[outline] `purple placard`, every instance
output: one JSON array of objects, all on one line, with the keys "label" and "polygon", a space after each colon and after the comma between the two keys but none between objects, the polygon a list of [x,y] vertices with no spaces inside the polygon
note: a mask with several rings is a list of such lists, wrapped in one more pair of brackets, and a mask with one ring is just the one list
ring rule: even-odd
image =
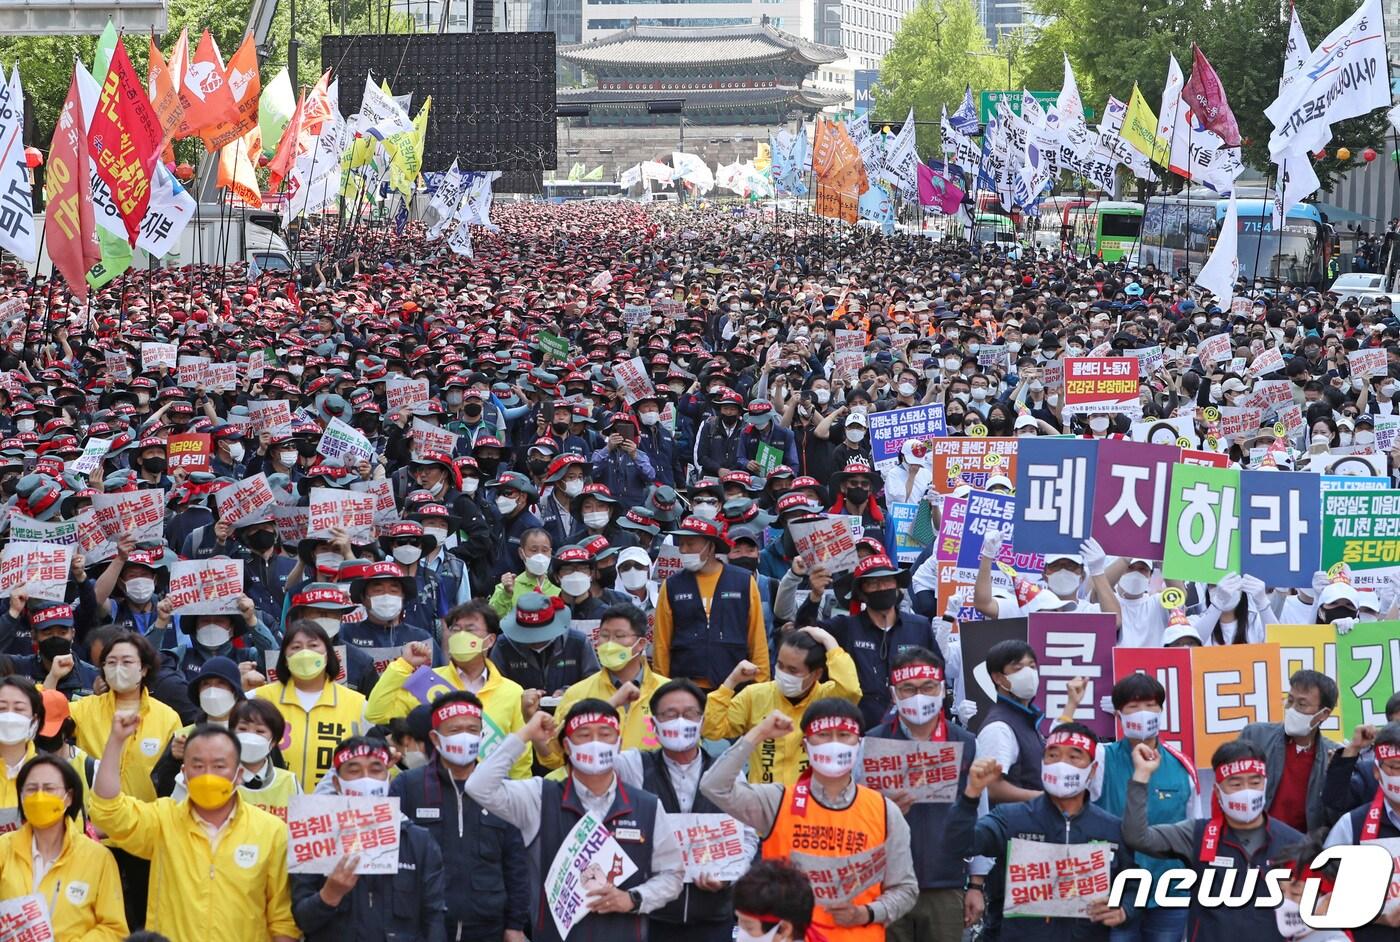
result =
[{"label": "purple placard", "polygon": [[1164,551],[1172,465],[1180,460],[1181,448],[1173,445],[1158,445],[1119,440],[1107,440],[1099,443],[1093,505],[1092,535],[1109,555],[1162,560]]},{"label": "purple placard", "polygon": [[1066,703],[1068,682],[1080,676],[1087,681],[1086,690],[1073,718],[1092,730],[1101,738],[1112,739],[1114,732],[1114,716],[1099,709],[1099,699],[1111,691],[1113,684],[1112,655],[1117,635],[1116,618],[1112,613],[1032,613],[1028,619],[1028,642],[1035,652],[1041,684],[1033,703],[1050,717],[1057,718],[1062,715]]},{"label": "purple placard", "polygon": [[403,690],[411,694],[422,704],[430,704],[438,698],[454,689],[449,682],[427,665],[423,665],[417,668],[405,681],[403,685]]},{"label": "purple placard", "polygon": [[940,529],[935,550],[938,561],[956,562],[962,535],[962,530],[968,499],[949,496],[944,498]]}]

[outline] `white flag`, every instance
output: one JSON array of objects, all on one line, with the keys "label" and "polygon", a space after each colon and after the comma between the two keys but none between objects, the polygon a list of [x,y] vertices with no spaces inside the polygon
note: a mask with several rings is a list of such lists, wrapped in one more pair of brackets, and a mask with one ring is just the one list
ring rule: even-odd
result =
[{"label": "white flag", "polygon": [[179,238],[194,216],[196,209],[196,201],[176,180],[162,163],[156,162],[153,183],[147,213],[140,226],[136,246],[156,258],[161,258],[177,247]]},{"label": "white flag", "polygon": [[911,107],[905,122],[887,149],[881,181],[890,183],[907,200],[917,200],[917,173],[916,132],[913,111]]},{"label": "white flag", "polygon": [[1062,139],[1069,140],[1066,136],[1076,134],[1078,130],[1086,127],[1082,100],[1070,62],[1065,55],[1063,84],[1054,109],[1046,115],[1047,123],[1060,134]]},{"label": "white flag", "polygon": [[473,257],[473,250],[470,231],[470,223],[459,221],[456,228],[448,242],[449,248],[455,253],[469,258]]},{"label": "white flag", "polygon": [[1190,108],[1183,95],[1184,79],[1180,66],[1172,55],[1169,64],[1169,71],[1161,103],[1158,132],[1163,139],[1170,141],[1169,167],[1171,171],[1190,180],[1207,186],[1223,194],[1232,191],[1234,181],[1243,170],[1239,148],[1227,147],[1221,137],[1209,130]]},{"label": "white flag", "polygon": [[623,190],[627,190],[641,181],[642,177],[642,169],[639,163],[623,171],[619,176],[619,185]]},{"label": "white flag", "polygon": [[1275,227],[1281,227],[1289,211],[1295,206],[1320,188],[1320,182],[1313,167],[1310,156],[1306,154],[1286,154],[1276,166],[1276,178],[1273,206],[1273,222]]},{"label": "white flag", "polygon": [[715,183],[712,171],[701,157],[693,154],[678,152],[672,152],[672,163],[675,179],[689,182],[702,194],[714,188]]},{"label": "white flag", "polygon": [[1209,291],[1216,299],[1217,305],[1228,311],[1239,275],[1238,242],[1238,223],[1236,198],[1232,192],[1229,198],[1228,208],[1221,224],[1218,240],[1207,261],[1195,278],[1195,284]]},{"label": "white flag", "polygon": [[1283,69],[1279,84],[1279,98],[1285,97],[1302,73],[1302,67],[1312,53],[1297,14],[1296,6],[1290,6],[1290,27],[1284,56]]},{"label": "white flag", "polygon": [[18,67],[16,63],[9,81],[0,94],[0,246],[25,262],[35,263],[38,256],[31,187],[23,140],[24,103]]},{"label": "white flag", "polygon": [[433,220],[427,231],[427,239],[432,240],[440,238],[447,226],[455,217],[463,190],[463,179],[458,167],[458,161],[454,158],[454,162],[442,178],[429,204],[427,216]]},{"label": "white flag", "polygon": [[365,89],[359,112],[350,119],[350,126],[354,132],[368,133],[381,140],[398,133],[411,133],[414,129],[413,124],[406,111],[393,97],[384,93],[382,89],[373,82],[372,76],[367,75]]}]

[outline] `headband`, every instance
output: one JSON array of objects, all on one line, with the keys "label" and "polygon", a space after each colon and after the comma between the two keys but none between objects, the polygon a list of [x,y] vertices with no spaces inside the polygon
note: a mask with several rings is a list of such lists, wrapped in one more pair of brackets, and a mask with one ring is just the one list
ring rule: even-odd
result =
[{"label": "headband", "polygon": [[355,745],[339,748],[333,753],[332,764],[337,771],[345,762],[358,758],[377,758],[387,766],[390,762],[390,756],[387,748],[367,743],[363,743]]},{"label": "headband", "polygon": [[1377,743],[1374,748],[1374,754],[1377,761],[1385,761],[1391,759],[1400,758],[1400,746],[1384,743]]},{"label": "headband", "polygon": [[861,729],[857,721],[844,716],[831,716],[813,719],[803,730],[804,735],[810,735],[815,733],[831,731],[837,732],[842,731],[849,732],[857,736],[861,736]]},{"label": "headband", "polygon": [[944,682],[944,672],[941,668],[927,664],[911,664],[895,669],[891,674],[891,684],[895,685],[912,680],[931,680],[939,682]]},{"label": "headband", "polygon": [[469,702],[457,700],[443,704],[433,709],[431,716],[431,726],[435,730],[449,719],[460,716],[472,716],[482,718],[482,711],[480,707]]},{"label": "headband", "polygon": [[755,920],[763,924],[774,924],[782,921],[783,917],[771,914],[761,914],[745,911],[735,910],[736,916],[744,916]]},{"label": "headband", "polygon": [[587,712],[576,715],[567,721],[564,728],[564,736],[570,736],[582,726],[594,724],[602,724],[617,730],[619,729],[619,722],[616,717],[597,712]]},{"label": "headband", "polygon": [[1095,753],[1097,744],[1092,738],[1081,733],[1066,731],[1054,731],[1047,739],[1045,743],[1045,749],[1058,745],[1068,746],[1080,749],[1092,755]]},{"label": "headband", "polygon": [[1263,760],[1252,758],[1246,758],[1223,764],[1215,770],[1216,781],[1220,781],[1233,775],[1248,774],[1266,775],[1266,766]]}]

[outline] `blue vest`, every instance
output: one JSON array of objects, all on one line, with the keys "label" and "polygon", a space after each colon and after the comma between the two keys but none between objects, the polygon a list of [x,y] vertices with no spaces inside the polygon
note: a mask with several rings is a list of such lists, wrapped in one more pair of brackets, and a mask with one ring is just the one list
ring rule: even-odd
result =
[{"label": "blue vest", "polygon": [[[714,892],[701,890],[687,882],[677,898],[651,914],[650,918],[658,922],[684,924],[719,922],[733,924],[733,887]],[[643,772],[643,786],[646,791],[656,795],[664,810],[670,813],[681,813],[681,807],[667,770],[661,749],[640,752]],[[690,813],[723,813],[723,811],[697,790]],[[703,770],[707,772],[715,759],[702,748],[699,755]]]},{"label": "blue vest", "polygon": [[749,656],[748,622],[753,574],[739,567],[724,565],[707,615],[695,574],[683,571],[668,578],[665,587],[673,617],[670,665],[670,677],[704,680],[713,688],[721,685],[735,666]]},{"label": "blue vest", "polygon": [[[1190,816],[1194,786],[1190,775],[1174,756],[1163,750],[1163,761],[1148,783],[1147,821],[1149,825],[1170,824],[1186,821]],[[1123,739],[1104,746],[1100,752],[1104,764],[1102,790],[1096,804],[1103,809],[1121,817],[1125,810],[1127,786],[1133,775],[1132,742]],[[1174,860],[1155,857],[1136,851],[1135,865],[1153,873],[1154,886],[1164,872],[1178,866]],[[1149,907],[1157,906],[1155,897],[1148,902]],[[1190,896],[1189,890],[1178,895]]]},{"label": "blue vest", "polygon": [[[1187,938],[1202,940],[1255,940],[1279,938],[1273,909],[1247,905],[1228,908],[1221,906],[1201,907],[1194,897],[1189,909]],[[1199,860],[1202,840],[1208,819],[1196,819],[1194,832],[1197,860],[1187,862],[1201,874],[1208,868],[1269,870],[1284,851],[1303,843],[1305,837],[1290,826],[1266,816],[1267,841],[1264,848],[1253,858],[1248,858],[1226,822],[1221,834],[1215,860],[1208,864]],[[1256,897],[1268,893],[1262,872],[1256,884]],[[1222,885],[1218,874],[1215,886]]]},{"label": "blue vest", "polygon": [[989,710],[982,726],[998,721],[1006,723],[1013,733],[1018,745],[1018,757],[1011,769],[1005,771],[1004,778],[1011,784],[1021,788],[1037,791],[1042,791],[1041,769],[1045,738],[1039,731],[1038,725],[1043,716],[1039,712],[999,697],[997,701]]},{"label": "blue vest", "polygon": [[[543,883],[560,847],[585,813],[571,777],[562,782],[542,780],[540,829],[529,849],[538,871],[531,883],[538,898],[532,942],[563,942],[544,898]],[[658,798],[643,789],[629,789],[618,779],[614,799],[604,822],[623,850],[637,867],[637,873],[617,886],[625,890],[635,889],[652,876],[651,859]],[[628,913],[589,914],[575,925],[568,938],[572,942],[647,942],[649,917]]]}]

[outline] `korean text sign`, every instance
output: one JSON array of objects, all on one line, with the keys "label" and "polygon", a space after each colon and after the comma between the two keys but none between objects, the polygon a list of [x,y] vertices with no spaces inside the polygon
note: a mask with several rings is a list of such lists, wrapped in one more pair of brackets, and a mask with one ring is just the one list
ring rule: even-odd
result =
[{"label": "korean text sign", "polygon": [[1028,618],[1028,641],[1035,652],[1042,681],[1034,702],[1047,716],[1060,716],[1068,702],[1068,683],[1077,677],[1085,677],[1087,684],[1083,699],[1074,715],[1074,720],[1087,726],[1102,738],[1113,734],[1113,718],[1098,709],[1099,699],[1111,690],[1112,656],[1117,635],[1116,616],[1106,613],[1033,613]]},{"label": "korean text sign", "polygon": [[355,873],[362,875],[380,874],[391,875],[398,873],[399,828],[400,802],[397,797],[374,797],[315,795],[297,795],[290,800],[287,822],[289,836],[287,848],[289,873],[329,874],[341,858],[357,855],[360,859]]},{"label": "korean text sign", "polygon": [[1133,357],[1086,357],[1065,359],[1065,389],[1063,413],[1067,415],[1096,413],[1123,414],[1138,419],[1141,415],[1141,404],[1139,398],[1139,360]]}]

